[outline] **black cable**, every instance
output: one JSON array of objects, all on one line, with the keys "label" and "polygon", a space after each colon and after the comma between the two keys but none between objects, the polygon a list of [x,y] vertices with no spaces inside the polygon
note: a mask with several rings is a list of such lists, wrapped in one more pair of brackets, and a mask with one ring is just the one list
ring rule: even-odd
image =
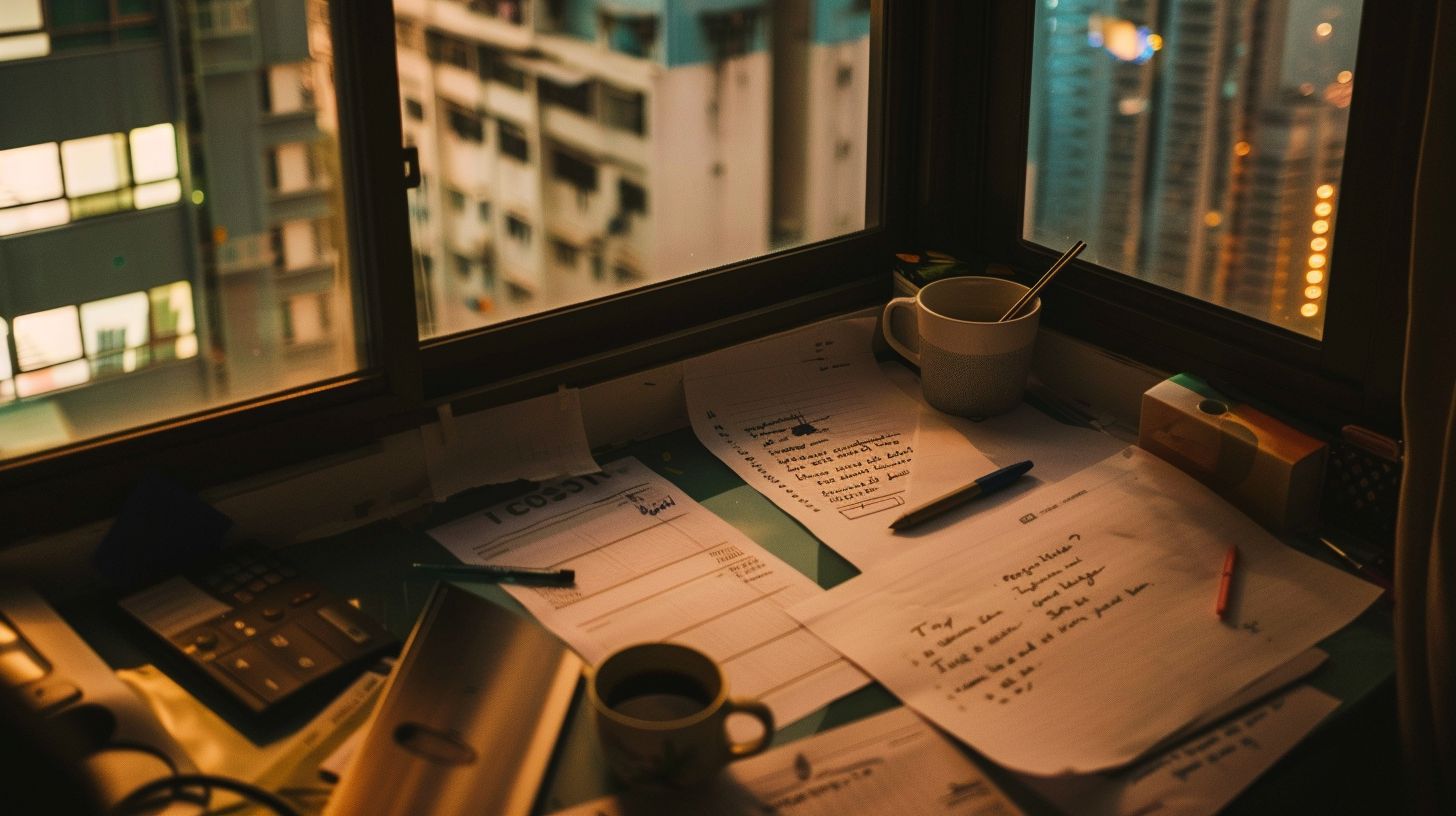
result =
[{"label": "black cable", "polygon": [[227,777],[210,774],[181,774],[157,779],[142,785],[131,792],[113,807],[110,816],[128,816],[144,812],[143,808],[154,808],[162,803],[151,799],[156,794],[163,791],[173,792],[167,799],[175,799],[177,789],[183,786],[195,785],[209,789],[218,788],[237,794],[282,816],[299,816],[298,812],[289,804],[271,792],[252,784]]}]

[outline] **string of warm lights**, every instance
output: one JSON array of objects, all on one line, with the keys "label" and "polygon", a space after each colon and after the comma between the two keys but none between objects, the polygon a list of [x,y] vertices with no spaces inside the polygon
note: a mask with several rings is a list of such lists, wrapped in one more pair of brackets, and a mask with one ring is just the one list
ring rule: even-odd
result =
[{"label": "string of warm lights", "polygon": [[1321,308],[1318,302],[1323,297],[1327,266],[1329,241],[1326,235],[1331,229],[1330,217],[1333,212],[1332,200],[1336,192],[1334,185],[1326,183],[1320,185],[1316,190],[1317,201],[1313,209],[1315,218],[1311,223],[1311,231],[1314,236],[1310,242],[1310,253],[1307,259],[1308,267],[1305,274],[1306,286],[1303,293],[1307,301],[1300,307],[1300,314],[1308,319],[1317,316]]}]

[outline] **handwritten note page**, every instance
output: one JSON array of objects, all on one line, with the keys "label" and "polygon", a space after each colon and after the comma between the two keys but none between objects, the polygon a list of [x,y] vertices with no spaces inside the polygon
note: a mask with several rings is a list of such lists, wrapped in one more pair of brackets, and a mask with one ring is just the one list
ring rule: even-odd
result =
[{"label": "handwritten note page", "polygon": [[780,816],[843,816],[847,814],[895,814],[899,816],[1010,816],[1021,813],[963,753],[909,709],[897,708],[730,765],[721,777],[707,789],[678,793],[653,792],[607,797],[559,812],[557,816],[627,816],[670,813],[700,816],[747,816],[751,814],[776,814]]},{"label": "handwritten note page", "polygon": [[908,397],[882,375],[871,353],[872,320],[837,320],[687,361],[684,381],[690,420],[700,441],[748,483],[813,532],[815,536],[861,568],[929,539],[907,539],[890,533],[888,524],[909,509],[905,495],[913,468],[916,432],[935,434],[938,453],[962,464],[954,478],[938,485],[921,482],[918,495],[939,495],[996,469],[965,437],[945,427],[934,412]]},{"label": "handwritten note page", "polygon": [[558,392],[512,404],[458,416],[444,415],[441,422],[420,428],[427,469],[434,498],[439,502],[461,491],[482,485],[506,483],[521,479],[534,481],[595,472],[600,469],[590,452],[577,389],[563,389]]},{"label": "handwritten note page", "polygon": [[[1373,586],[1287,548],[1192,478],[1134,447],[1079,474],[1030,494],[1023,501],[965,525],[960,541],[926,544],[790,611],[923,714],[991,759],[1012,769],[1039,775],[1094,772],[1130,762],[1169,734],[1350,621],[1379,594]],[[1240,547],[1240,564],[1226,621],[1219,622],[1212,612],[1225,554],[1231,542]]]},{"label": "handwritten note page", "polygon": [[1087,816],[1135,816],[1154,813],[1172,816],[1205,816],[1218,812],[1306,736],[1320,721],[1339,706],[1338,700],[1307,685],[1300,686],[1226,720],[1176,746],[1113,774],[1050,778],[1024,778],[1025,783],[1062,809]]},{"label": "handwritten note page", "polygon": [[610,463],[601,473],[558,480],[520,498],[504,502],[431,531],[432,535],[465,563],[575,569],[574,588],[506,586],[527,609],[593,664],[620,647],[647,641],[674,641],[697,648],[723,664],[732,694],[762,699],[774,712],[777,722],[786,724],[867,683],[866,676],[787,614],[785,606],[823,593],[822,589],[636,460],[629,458]]}]

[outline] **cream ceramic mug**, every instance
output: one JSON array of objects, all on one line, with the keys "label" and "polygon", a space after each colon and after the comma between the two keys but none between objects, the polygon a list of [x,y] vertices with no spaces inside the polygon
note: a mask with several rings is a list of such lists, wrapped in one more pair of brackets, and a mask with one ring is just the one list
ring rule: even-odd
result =
[{"label": "cream ceramic mug", "polygon": [[[594,710],[599,738],[611,771],[623,782],[679,788],[698,784],[711,777],[730,761],[759,753],[767,747],[774,731],[773,713],[761,702],[730,697],[725,677],[716,661],[690,647],[669,643],[647,643],[627,647],[609,656],[591,673],[588,684],[589,697]],[[763,733],[747,742],[734,742],[728,734],[727,717],[737,712],[759,719]]]},{"label": "cream ceramic mug", "polygon": [[923,398],[939,411],[967,417],[986,417],[1010,411],[1021,402],[1031,362],[1039,321],[1041,301],[1039,297],[1015,319],[996,322],[1029,288],[1005,279],[980,277],[959,277],[937,280],[921,288],[915,297],[895,298],[885,305],[881,327],[889,345],[921,369]]}]

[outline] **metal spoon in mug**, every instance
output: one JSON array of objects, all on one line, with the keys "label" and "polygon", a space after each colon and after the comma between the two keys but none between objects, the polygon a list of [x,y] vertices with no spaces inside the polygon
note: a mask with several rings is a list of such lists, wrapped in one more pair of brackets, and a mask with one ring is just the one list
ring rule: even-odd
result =
[{"label": "metal spoon in mug", "polygon": [[1031,288],[1028,292],[1004,313],[996,322],[1004,322],[1010,319],[1030,303],[1034,302],[1040,291],[1053,277],[1085,248],[1086,244],[1079,240],[1057,260]]}]

